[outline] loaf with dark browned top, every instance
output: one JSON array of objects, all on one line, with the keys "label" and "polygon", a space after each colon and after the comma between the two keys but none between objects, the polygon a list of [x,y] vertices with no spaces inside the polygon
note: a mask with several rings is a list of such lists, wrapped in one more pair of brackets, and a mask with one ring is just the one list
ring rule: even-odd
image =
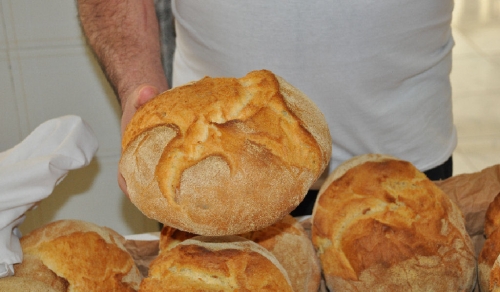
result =
[{"label": "loaf with dark browned top", "polygon": [[385,155],[367,154],[353,158],[337,168],[331,175],[321,189],[313,212],[312,240],[317,249],[327,285],[331,291],[471,291],[476,281],[476,263],[471,240],[465,229],[463,215],[457,206],[431,181],[410,163]]}]

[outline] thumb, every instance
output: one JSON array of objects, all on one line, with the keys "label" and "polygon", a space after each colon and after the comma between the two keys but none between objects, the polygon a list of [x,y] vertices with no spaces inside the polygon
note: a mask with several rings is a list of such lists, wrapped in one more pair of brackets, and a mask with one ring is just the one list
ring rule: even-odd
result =
[{"label": "thumb", "polygon": [[121,131],[122,136],[126,127],[139,107],[140,107],[154,97],[160,93],[157,87],[149,85],[142,85],[137,88],[130,94],[125,98],[125,102],[122,106]]},{"label": "thumb", "polygon": [[[154,97],[160,93],[156,87],[148,85],[144,85],[139,87],[124,99],[125,100],[122,106],[121,131],[122,136],[127,126],[138,108]],[[118,184],[121,190],[129,197],[127,190],[126,182],[120,172],[118,172]]]}]

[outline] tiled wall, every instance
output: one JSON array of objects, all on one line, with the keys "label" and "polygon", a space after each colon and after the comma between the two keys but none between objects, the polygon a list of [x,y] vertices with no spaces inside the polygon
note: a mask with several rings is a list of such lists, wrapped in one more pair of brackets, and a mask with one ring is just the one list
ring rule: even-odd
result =
[{"label": "tiled wall", "polygon": [[27,232],[45,223],[59,219],[80,219],[108,226],[125,235],[157,230],[157,222],[147,219],[122,193],[116,183],[117,168],[120,152],[120,134],[119,129],[120,109],[110,88],[106,82],[97,64],[86,46],[78,24],[76,7],[74,1],[58,0],[33,1],[29,0],[0,0],[0,152],[11,148],[27,136],[36,126],[49,119],[69,114],[79,115],[92,127],[98,138],[99,148],[97,155],[90,165],[82,169],[71,171],[61,184],[56,187],[50,197],[42,202],[36,210],[28,212],[26,221],[21,227],[22,232]]}]

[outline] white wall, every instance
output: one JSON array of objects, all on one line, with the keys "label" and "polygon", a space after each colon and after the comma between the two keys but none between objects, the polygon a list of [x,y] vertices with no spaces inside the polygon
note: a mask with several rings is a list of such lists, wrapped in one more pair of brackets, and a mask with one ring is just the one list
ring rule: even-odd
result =
[{"label": "white wall", "polygon": [[99,148],[95,158],[88,167],[70,172],[63,182],[57,186],[49,198],[41,202],[37,210],[27,212],[27,218],[21,227],[23,234],[48,222],[60,219],[80,219],[111,227],[124,235],[158,230],[158,223],[148,219],[126,198],[118,187],[116,178],[118,161],[120,156],[120,133],[119,128],[120,108],[108,84],[85,43],[78,22],[75,1],[59,0],[34,1],[30,0],[0,0],[0,153],[14,146],[27,136],[36,126],[49,119],[69,114],[79,115],[92,127],[98,138]]}]

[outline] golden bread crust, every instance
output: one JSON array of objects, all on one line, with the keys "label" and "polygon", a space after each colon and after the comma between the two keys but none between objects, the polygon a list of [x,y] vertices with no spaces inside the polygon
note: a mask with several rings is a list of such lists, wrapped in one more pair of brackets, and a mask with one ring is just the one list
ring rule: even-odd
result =
[{"label": "golden bread crust", "polygon": [[5,292],[53,292],[66,291],[64,290],[59,290],[55,289],[48,285],[43,282],[32,279],[15,276],[0,278],[0,291]]},{"label": "golden bread crust", "polygon": [[486,286],[485,283],[481,283],[480,287],[481,291],[490,292],[496,292],[500,291],[500,258],[498,257],[497,257],[488,274],[486,274],[490,276],[488,278],[489,282]]},{"label": "golden bread crust", "polygon": [[198,81],[166,91],[150,101],[138,110],[127,127],[122,140],[122,155],[118,166],[126,182],[131,201],[147,216],[175,228],[200,235],[223,235],[238,234],[260,229],[270,225],[282,218],[297,206],[304,197],[307,191],[325,169],[331,155],[331,139],[326,121],[318,108],[302,93],[269,71],[252,71],[244,78],[204,78]]},{"label": "golden bread crust", "polygon": [[209,237],[197,236],[180,243],[173,248],[163,252],[151,263],[148,276],[141,284],[139,292],[155,291],[292,291],[291,285],[286,272],[272,254],[259,245],[249,240],[235,236]]},{"label": "golden bread crust", "polygon": [[183,241],[194,237],[198,235],[180,230],[169,226],[164,225],[160,233],[159,244],[159,253],[170,250]]},{"label": "golden bread crust", "polygon": [[488,238],[493,231],[497,229],[500,225],[500,192],[489,205],[487,210],[486,211],[485,217],[484,232],[486,237]]},{"label": "golden bread crust", "polygon": [[38,256],[27,253],[23,254],[23,259],[22,263],[15,265],[15,276],[20,277],[31,280],[35,280],[43,283],[49,286],[57,291],[67,291],[69,284],[66,279],[60,277],[46,266]]},{"label": "golden bread crust", "polygon": [[456,205],[429,179],[408,162],[381,155],[372,154],[355,158],[338,167],[341,174],[335,172],[331,174],[335,179],[329,179],[329,185],[322,187],[313,213],[312,240],[318,251],[327,285],[333,291],[470,291],[475,283],[475,260],[471,240],[465,230],[463,215]]},{"label": "golden bread crust", "polygon": [[[490,233],[488,238],[485,241],[478,258],[478,262],[479,284],[481,288],[481,291],[492,291],[487,287],[490,287],[490,274],[492,270],[494,264],[500,254],[500,230],[494,228],[494,231]],[[496,276],[491,275],[492,278]],[[499,280],[500,277],[497,276]],[[500,273],[498,270],[497,273]]]},{"label": "golden bread crust", "polygon": [[[314,292],[318,291],[321,281],[321,269],[318,258],[311,241],[303,227],[296,219],[288,215],[281,220],[270,226],[260,230],[241,234],[239,236],[253,241],[265,248],[273,254],[287,272],[291,281],[292,287],[295,292]],[[195,234],[184,232],[168,226],[164,226],[160,234],[160,253],[173,248],[178,244],[188,239],[196,236]]]},{"label": "golden bread crust", "polygon": [[489,205],[485,215],[485,219],[484,232],[486,239],[479,255],[478,260],[478,268],[479,284],[481,291],[493,291],[496,289],[500,290],[500,270],[499,263],[497,263],[500,252],[500,229],[497,228],[500,226],[500,195],[499,193]]},{"label": "golden bread crust", "polygon": [[99,226],[92,223],[76,220],[58,220],[35,230],[21,238],[21,244],[25,258],[23,262],[15,267],[16,274],[20,276],[37,279],[55,287],[65,286],[72,291],[136,291],[142,278],[132,258],[123,245],[124,238],[117,233],[108,228]]},{"label": "golden bread crust", "polygon": [[263,229],[239,235],[257,243],[271,252],[281,264],[287,272],[295,292],[317,292],[320,286],[321,280],[321,269],[318,257],[310,239],[301,224],[296,219],[289,215],[287,215],[280,221],[270,226]]}]

